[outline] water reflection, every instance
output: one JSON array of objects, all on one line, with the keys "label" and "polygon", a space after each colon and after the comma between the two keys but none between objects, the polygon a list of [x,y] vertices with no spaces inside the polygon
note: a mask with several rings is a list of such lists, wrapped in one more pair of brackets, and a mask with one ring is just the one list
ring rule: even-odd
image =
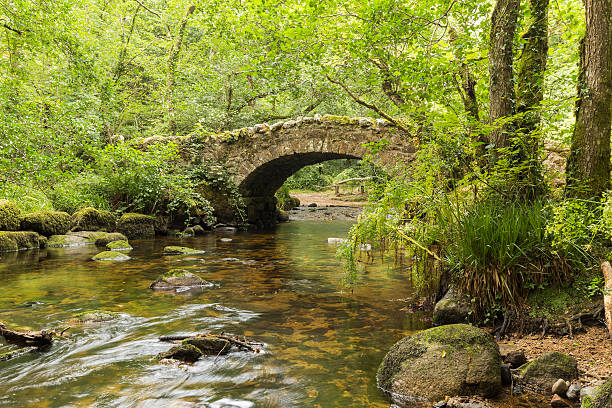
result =
[{"label": "water reflection", "polygon": [[[412,288],[402,272],[387,265],[370,265],[363,283],[353,294],[340,292],[341,268],[326,238],[344,235],[350,224],[338,222],[296,222],[281,225],[276,233],[236,233],[230,242],[222,242],[219,238],[231,236],[226,232],[195,238],[133,241],[132,260],[119,263],[88,261],[98,251],[93,247],[53,249],[1,255],[0,272],[4,290],[0,302],[0,319],[23,328],[58,328],[75,313],[90,309],[105,309],[119,313],[121,318],[104,324],[72,328],[70,341],[56,341],[51,350],[0,364],[0,406],[39,407],[347,407],[388,407],[375,385],[375,371],[386,350],[402,336],[424,327],[423,315],[400,310],[403,304],[391,300],[408,297]],[[169,346],[156,340],[160,334],[220,331],[247,336],[267,344],[262,354],[232,353],[222,358],[204,358],[193,365],[159,363],[153,357]],[[163,272],[176,267],[184,268],[215,285],[197,291],[173,294],[148,290],[148,286]],[[202,256],[162,256],[163,246],[177,244],[207,250]]]}]

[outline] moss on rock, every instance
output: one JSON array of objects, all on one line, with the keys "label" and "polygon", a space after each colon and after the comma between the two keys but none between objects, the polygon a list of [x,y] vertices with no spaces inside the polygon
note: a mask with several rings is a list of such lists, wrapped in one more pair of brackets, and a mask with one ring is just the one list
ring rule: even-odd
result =
[{"label": "moss on rock", "polygon": [[206,252],[203,250],[196,250],[191,248],[178,246],[166,246],[164,249],[163,254],[166,255],[174,255],[195,254],[202,254]]},{"label": "moss on rock", "polygon": [[46,246],[47,242],[46,238],[35,232],[29,231],[0,231],[0,252],[14,251],[28,249],[39,248],[43,248]]},{"label": "moss on rock", "polygon": [[169,290],[179,288],[193,288],[205,286],[210,284],[192,273],[182,269],[173,269],[161,276],[154,282],[150,285],[150,289]]},{"label": "moss on rock", "polygon": [[124,234],[118,233],[103,233],[105,234],[99,237],[95,240],[95,244],[96,246],[105,247],[110,243],[116,241],[127,241],[128,239]]},{"label": "moss on rock", "polygon": [[520,367],[521,381],[527,388],[543,394],[550,395],[552,386],[559,378],[570,382],[578,378],[577,362],[574,357],[557,352],[551,352],[540,356],[533,361]]},{"label": "moss on rock", "polygon": [[183,340],[182,344],[189,344],[194,346],[198,348],[203,354],[208,355],[223,355],[228,353],[231,348],[231,343],[227,340],[212,336],[207,336],[205,337],[194,337]]},{"label": "moss on rock", "polygon": [[0,199],[0,230],[5,231],[17,231],[20,227],[20,219],[21,211],[13,202],[6,200]]},{"label": "moss on rock", "polygon": [[104,251],[92,257],[91,259],[95,261],[123,261],[131,259],[130,257],[126,255],[119,252],[113,251]]},{"label": "moss on rock", "polygon": [[89,245],[92,243],[87,239],[79,236],[73,235],[52,235],[48,240],[47,246],[51,248],[65,247],[76,246],[82,246]]},{"label": "moss on rock", "polygon": [[173,359],[186,362],[192,363],[198,360],[203,353],[196,347],[190,344],[183,344],[172,347],[169,351],[158,354],[156,358],[159,359]]},{"label": "moss on rock", "polygon": [[595,395],[588,403],[588,408],[608,408],[612,407],[612,377],[609,377],[604,384],[598,387],[598,389]]},{"label": "moss on rock", "polygon": [[127,240],[117,240],[117,241],[113,241],[109,243],[106,245],[106,249],[110,251],[114,250],[117,251],[128,251],[133,249]]},{"label": "moss on rock", "polygon": [[101,310],[89,310],[73,315],[73,319],[68,322],[75,323],[92,323],[108,321],[113,320],[119,317],[117,313]]},{"label": "moss on rock", "polygon": [[405,338],[396,343],[386,355],[378,370],[377,377],[379,387],[400,399],[433,401],[441,399],[448,395],[478,395],[489,397],[496,395],[501,390],[501,374],[500,370],[501,358],[498,347],[491,335],[483,330],[469,325],[460,324],[435,327]]},{"label": "moss on rock", "polygon": [[72,216],[71,223],[73,231],[92,231],[103,230],[109,232],[115,230],[116,220],[114,215],[108,211],[104,211],[98,210],[92,207],[87,207],[75,212]]},{"label": "moss on rock", "polygon": [[118,222],[116,227],[117,231],[125,235],[129,239],[149,238],[155,236],[155,218],[150,216],[134,213],[127,213],[122,215]]},{"label": "moss on rock", "polygon": [[63,235],[67,233],[70,228],[71,218],[69,214],[65,212],[49,211],[39,211],[32,213],[22,215],[21,220],[21,229],[27,231],[34,231],[47,237],[54,235]]}]

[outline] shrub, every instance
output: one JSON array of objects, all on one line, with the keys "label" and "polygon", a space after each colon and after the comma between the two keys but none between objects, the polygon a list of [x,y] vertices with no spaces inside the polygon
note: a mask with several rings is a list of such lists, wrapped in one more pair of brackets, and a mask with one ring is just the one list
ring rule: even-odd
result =
[{"label": "shrub", "polygon": [[300,205],[300,201],[298,198],[290,196],[289,188],[284,184],[275,194],[277,201],[277,206],[282,210],[287,211],[291,209]]},{"label": "shrub", "polygon": [[103,177],[92,174],[85,174],[70,178],[53,186],[49,194],[54,207],[58,210],[73,213],[83,208],[92,207],[102,210],[108,210],[111,208],[109,203],[106,181]]},{"label": "shrub", "polygon": [[25,186],[7,183],[0,186],[0,198],[1,198],[11,201],[19,208],[22,213],[27,213],[46,210],[50,211],[54,209],[51,200],[40,190]]}]

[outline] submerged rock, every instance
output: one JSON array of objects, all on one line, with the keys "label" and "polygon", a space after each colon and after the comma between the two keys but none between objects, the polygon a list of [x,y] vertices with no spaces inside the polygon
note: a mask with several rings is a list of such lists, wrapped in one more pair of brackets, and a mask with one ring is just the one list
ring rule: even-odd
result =
[{"label": "submerged rock", "polygon": [[106,245],[106,249],[110,251],[129,251],[133,249],[127,240],[117,240],[111,242]]},{"label": "submerged rock", "polygon": [[194,346],[198,348],[203,354],[208,355],[223,355],[228,353],[231,347],[231,343],[227,340],[216,337],[211,336],[209,337],[194,337],[183,340],[182,344],[189,344]]},{"label": "submerged rock", "polygon": [[95,240],[95,244],[96,246],[105,247],[110,243],[116,241],[128,241],[127,237],[123,234],[119,233],[102,233],[104,234],[100,236]]},{"label": "submerged rock", "polygon": [[221,238],[220,241],[223,242],[230,242],[233,240],[230,238]]},{"label": "submerged rock", "polygon": [[20,227],[20,218],[21,212],[17,205],[10,201],[2,199],[0,199],[0,231],[17,231]]},{"label": "submerged rock", "polygon": [[71,323],[82,323],[82,324],[103,322],[113,320],[119,317],[117,313],[101,310],[90,310],[73,315],[73,319],[68,320]]},{"label": "submerged rock", "polygon": [[465,323],[467,320],[472,310],[469,300],[463,296],[460,296],[454,288],[450,288],[440,301],[436,303],[433,313],[433,325],[436,326],[459,323]]},{"label": "submerged rock", "polygon": [[45,211],[39,211],[32,213],[26,214],[21,217],[21,229],[27,231],[34,231],[44,236],[48,237],[54,235],[63,235],[67,233],[70,228],[71,217],[67,212]]},{"label": "submerged rock", "polygon": [[393,346],[385,357],[378,370],[377,379],[379,387],[390,394],[395,401],[434,401],[442,399],[446,396],[463,395],[475,395],[490,397],[498,394],[501,388],[501,358],[498,347],[493,337],[483,330],[466,324],[456,324],[432,328],[402,339]]},{"label": "submerged rock", "polygon": [[157,359],[173,359],[182,361],[192,363],[198,360],[203,353],[196,347],[190,344],[182,344],[173,347],[168,351],[161,353],[157,355]]},{"label": "submerged rock", "polygon": [[118,222],[116,227],[117,231],[125,235],[129,239],[152,238],[155,234],[155,227],[156,221],[154,217],[136,213],[127,213],[122,215]]},{"label": "submerged rock", "polygon": [[202,235],[206,233],[206,232],[202,226],[200,225],[196,225],[192,227],[193,231],[194,231],[195,235]]},{"label": "submerged rock", "polygon": [[577,361],[571,356],[556,352],[552,352],[540,356],[530,363],[525,365],[520,368],[520,382],[527,388],[545,395],[551,395],[552,386],[560,379],[567,381],[571,381],[578,378]]},{"label": "submerged rock", "polygon": [[196,250],[191,248],[178,246],[166,246],[164,249],[163,254],[166,255],[180,255],[191,254],[189,255],[198,254],[202,254],[206,252],[203,250]]},{"label": "submerged rock", "polygon": [[104,251],[92,257],[91,259],[95,261],[125,261],[131,259],[130,257],[122,253],[114,251]]},{"label": "submerged rock", "polygon": [[173,269],[164,275],[159,277],[157,280],[150,285],[150,289],[167,290],[186,287],[191,288],[202,287],[210,284],[194,274],[182,269]]},{"label": "submerged rock", "polygon": [[86,238],[74,235],[54,235],[49,238],[47,245],[50,248],[68,247],[79,246],[85,246],[93,244]]},{"label": "submerged rock", "polygon": [[96,208],[88,207],[75,212],[72,216],[71,223],[71,229],[74,231],[92,231],[103,230],[109,232],[115,230],[116,220],[114,215],[108,211],[97,210]]}]

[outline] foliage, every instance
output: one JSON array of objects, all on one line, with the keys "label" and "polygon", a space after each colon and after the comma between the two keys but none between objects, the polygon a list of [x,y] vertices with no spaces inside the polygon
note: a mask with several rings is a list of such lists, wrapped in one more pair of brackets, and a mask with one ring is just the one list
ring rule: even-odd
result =
[{"label": "foliage", "polygon": [[283,210],[287,211],[291,209],[300,205],[300,200],[295,197],[291,197],[289,189],[285,184],[274,194],[277,200],[277,207]]},{"label": "foliage", "polygon": [[11,201],[16,204],[22,213],[28,213],[40,210],[53,210],[54,208],[52,202],[43,191],[31,187],[15,184],[7,183],[0,185],[0,198]]},{"label": "foliage", "polygon": [[91,173],[86,173],[82,174],[78,174],[54,185],[49,194],[52,203],[54,208],[60,211],[65,211],[69,213],[73,213],[83,208],[92,207],[102,210],[109,210],[111,207],[105,179],[102,176]]}]

